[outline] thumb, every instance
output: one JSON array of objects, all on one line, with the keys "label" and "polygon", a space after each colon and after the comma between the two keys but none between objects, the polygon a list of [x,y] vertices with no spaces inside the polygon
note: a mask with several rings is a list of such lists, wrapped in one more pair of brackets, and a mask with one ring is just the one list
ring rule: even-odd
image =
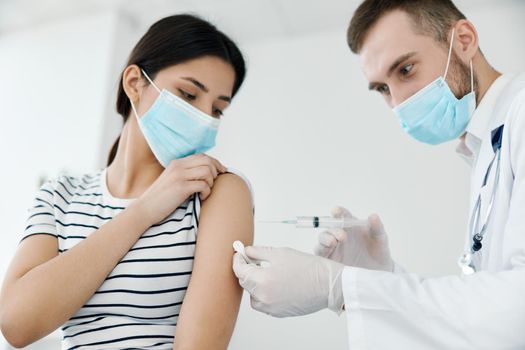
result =
[{"label": "thumb", "polygon": [[249,272],[255,267],[250,264],[247,263],[243,257],[239,253],[235,253],[233,257],[233,270],[235,274],[240,281],[242,283],[246,278],[249,273]]},{"label": "thumb", "polygon": [[354,218],[354,217],[350,211],[345,208],[340,206],[335,206],[331,211],[331,213],[332,217],[337,218]]},{"label": "thumb", "polygon": [[373,238],[377,238],[378,239],[383,237],[386,238],[386,233],[384,227],[384,226],[380,218],[377,214],[371,214],[368,219],[370,227],[370,234]]},{"label": "thumb", "polygon": [[271,261],[271,259],[274,253],[274,249],[273,247],[261,246],[249,246],[245,247],[245,252],[248,257],[255,260],[260,261]]}]

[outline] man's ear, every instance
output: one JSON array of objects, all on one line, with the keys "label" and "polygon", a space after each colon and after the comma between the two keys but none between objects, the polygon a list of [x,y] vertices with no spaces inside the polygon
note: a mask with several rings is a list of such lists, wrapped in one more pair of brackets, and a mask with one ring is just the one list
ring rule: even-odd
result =
[{"label": "man's ear", "polygon": [[469,61],[474,59],[474,57],[478,51],[479,47],[478,34],[474,25],[469,20],[463,19],[457,22],[455,26],[455,39],[454,50],[461,59],[465,64],[469,64]]},{"label": "man's ear", "polygon": [[123,74],[122,85],[124,90],[130,101],[131,101],[136,105],[142,92],[143,85],[142,80],[142,74],[140,69],[137,65],[133,64],[125,68]]}]

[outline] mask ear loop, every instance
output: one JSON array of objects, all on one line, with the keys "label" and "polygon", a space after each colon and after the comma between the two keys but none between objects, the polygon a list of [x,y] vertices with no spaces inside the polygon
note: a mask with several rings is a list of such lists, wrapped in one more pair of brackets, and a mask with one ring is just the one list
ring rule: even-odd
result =
[{"label": "mask ear loop", "polygon": [[474,80],[473,67],[472,58],[470,61],[470,65],[471,81],[471,92],[474,92]]},{"label": "mask ear loop", "polygon": [[446,80],[446,79],[450,65],[451,59],[452,51],[454,40],[455,28],[453,28],[452,31],[451,39],[451,43],[449,49],[448,58],[446,68],[443,79]]},{"label": "mask ear loop", "polygon": [[159,93],[160,95],[161,91],[156,85],[150,78],[142,68],[141,70],[142,72],[146,78],[149,82]]},{"label": "mask ear loop", "polygon": [[[451,43],[449,49],[448,58],[445,73],[443,79],[446,80],[451,60],[452,51],[453,45],[454,40],[455,28],[452,29]],[[474,92],[474,80],[473,67],[472,58],[469,62],[470,66],[471,80],[471,92]]]},{"label": "mask ear loop", "polygon": [[136,118],[137,122],[139,122],[139,119],[137,111],[132,101],[130,99],[130,103],[133,111]]},{"label": "mask ear loop", "polygon": [[[141,71],[146,78],[149,82],[159,93],[160,95],[161,91],[150,78],[142,68],[141,67]],[[138,123],[139,119],[137,111],[132,101],[130,99],[130,103],[133,111],[137,120]]]}]

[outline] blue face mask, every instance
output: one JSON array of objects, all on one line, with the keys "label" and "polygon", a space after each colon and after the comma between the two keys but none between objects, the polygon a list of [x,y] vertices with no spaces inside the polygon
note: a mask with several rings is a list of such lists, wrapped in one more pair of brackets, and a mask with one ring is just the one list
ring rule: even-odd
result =
[{"label": "blue face mask", "polygon": [[438,144],[458,138],[463,134],[473,114],[476,107],[476,100],[475,93],[473,89],[473,74],[472,61],[470,61],[471,79],[471,92],[459,100],[454,95],[446,82],[446,78],[450,63],[454,36],[454,29],[452,35],[447,64],[444,76],[438,78],[396,107],[393,110],[399,119],[402,128],[410,135],[417,140],[432,145]]},{"label": "blue face mask", "polygon": [[167,167],[171,161],[197,153],[203,153],[214,147],[220,121],[216,118],[202,112],[190,104],[165,89],[161,91],[153,82],[142,69],[142,73],[159,93],[159,97],[140,119],[132,101],[131,105],[141,130],[153,153],[162,166]]}]

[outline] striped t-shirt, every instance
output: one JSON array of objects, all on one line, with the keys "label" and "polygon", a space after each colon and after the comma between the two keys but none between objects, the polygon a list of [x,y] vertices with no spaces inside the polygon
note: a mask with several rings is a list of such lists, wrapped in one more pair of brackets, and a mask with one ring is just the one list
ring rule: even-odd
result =
[{"label": "striped t-shirt", "polygon": [[[172,348],[179,311],[191,276],[194,256],[200,204],[199,197],[195,193],[183,203],[168,217],[161,222],[150,227],[116,266],[96,292],[75,315],[62,326],[62,349],[149,349],[156,350]],[[50,235],[58,239],[59,255],[84,239],[127,207],[134,200],[114,198],[109,192],[106,183],[106,169],[79,177],[62,176],[42,185],[31,208],[23,238],[39,234]]]}]

